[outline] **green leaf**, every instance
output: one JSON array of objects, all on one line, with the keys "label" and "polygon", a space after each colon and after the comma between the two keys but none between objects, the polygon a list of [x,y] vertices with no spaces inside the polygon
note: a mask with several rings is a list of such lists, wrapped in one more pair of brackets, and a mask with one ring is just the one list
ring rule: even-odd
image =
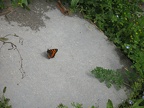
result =
[{"label": "green leaf", "polygon": [[112,101],[109,99],[108,98],[107,107],[108,108],[114,108],[113,105]]},{"label": "green leaf", "polygon": [[62,104],[63,103],[59,104],[57,108],[68,108],[68,107],[64,105]]},{"label": "green leaf", "polygon": [[139,104],[143,101],[144,101],[143,99],[140,99],[136,101],[136,103],[131,107],[134,108],[144,108],[144,106],[139,106]]},{"label": "green leaf", "polygon": [[71,7],[74,8],[75,8],[77,4],[79,1],[80,0],[71,0]]},{"label": "green leaf", "polygon": [[28,4],[27,0],[22,0],[21,3],[24,3],[27,7]]},{"label": "green leaf", "polygon": [[1,36],[0,41],[7,41],[8,39],[9,38],[2,37]]},{"label": "green leaf", "polygon": [[83,108],[82,105],[83,104],[77,103],[73,103],[75,102],[71,103],[72,106],[76,108]]}]

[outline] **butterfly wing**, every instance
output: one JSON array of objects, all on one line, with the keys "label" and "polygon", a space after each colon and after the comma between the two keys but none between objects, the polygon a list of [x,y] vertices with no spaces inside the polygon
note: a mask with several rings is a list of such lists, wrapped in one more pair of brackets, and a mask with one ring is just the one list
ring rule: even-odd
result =
[{"label": "butterfly wing", "polygon": [[48,49],[47,52],[48,56],[47,54],[48,59],[53,58],[54,58],[55,54],[57,53],[58,49]]}]

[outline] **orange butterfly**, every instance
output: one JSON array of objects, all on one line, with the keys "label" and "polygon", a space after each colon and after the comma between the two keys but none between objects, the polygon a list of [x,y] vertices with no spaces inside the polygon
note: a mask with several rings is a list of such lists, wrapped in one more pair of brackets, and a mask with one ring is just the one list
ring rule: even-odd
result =
[{"label": "orange butterfly", "polygon": [[58,49],[48,49],[47,51],[47,55],[48,59],[53,58],[54,58],[55,54],[57,53]]}]

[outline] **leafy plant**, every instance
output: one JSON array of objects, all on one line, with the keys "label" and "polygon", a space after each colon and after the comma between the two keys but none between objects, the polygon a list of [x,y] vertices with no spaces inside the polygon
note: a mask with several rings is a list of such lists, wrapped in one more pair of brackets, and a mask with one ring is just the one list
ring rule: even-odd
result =
[{"label": "leafy plant", "polygon": [[[107,69],[104,69],[100,67],[98,67],[91,71],[95,76],[97,78],[101,81],[99,82],[104,82],[104,80],[107,86],[108,87],[109,87],[113,84],[118,85],[116,86],[120,88],[123,84],[124,86],[124,84],[129,86],[131,90],[131,93],[128,99],[126,100],[126,102],[122,103],[119,108],[127,108],[133,104],[134,102],[134,106],[129,108],[143,108],[140,106],[144,106],[144,101],[139,101],[142,97],[144,100],[144,80],[143,78],[138,76],[135,74],[134,73],[132,77],[131,74],[128,70],[127,70],[124,75],[126,75],[124,76],[128,79],[128,83],[132,86],[130,86],[126,83],[125,82],[123,76],[122,78],[122,74],[116,71],[111,70]],[[109,100],[109,104],[111,103]],[[131,100],[129,101],[127,101],[127,100]],[[139,104],[142,103],[142,105]]]},{"label": "leafy plant", "polygon": [[99,79],[100,82],[104,82],[105,81],[107,87],[110,88],[112,85],[113,83],[115,85],[117,89],[121,88],[124,83],[124,81],[122,75],[121,76],[120,72],[114,71],[115,70],[105,69],[101,67],[96,67],[95,69],[90,72],[95,76],[95,77]]},{"label": "leafy plant", "polygon": [[[71,104],[73,107],[74,108],[83,108],[82,104],[78,103],[73,103],[75,102],[71,103]],[[107,103],[106,108],[114,108],[113,105],[113,103],[112,102],[109,98]],[[62,104],[59,104],[57,108],[69,108],[66,106],[61,103]],[[97,108],[99,107],[92,106],[90,107],[88,108]]]},{"label": "leafy plant", "polygon": [[[83,108],[82,104],[78,103],[73,103],[75,102],[71,103],[71,104],[73,107],[74,108]],[[57,108],[68,108],[68,107],[64,105],[62,104],[63,103],[59,104]],[[95,106],[91,106],[91,108],[97,108]]]},{"label": "leafy plant", "polygon": [[28,7],[28,5],[30,2],[30,0],[12,0],[12,5],[15,6],[19,6],[27,9],[30,10]]},{"label": "leafy plant", "polygon": [[64,105],[62,104],[63,103],[59,104],[57,108],[68,108],[68,107]]},{"label": "leafy plant", "polygon": [[126,100],[124,103],[120,104],[118,108],[144,108],[144,99],[137,99],[135,100]]},{"label": "leafy plant", "polygon": [[4,95],[6,91],[6,87],[4,87],[3,92],[2,98],[0,98],[0,108],[12,108],[11,104],[10,106],[9,103],[10,99],[6,98],[5,97]]},{"label": "leafy plant", "polygon": [[[28,0],[9,0],[10,3],[11,1],[12,6],[16,7],[19,6],[27,9],[30,10],[28,6],[28,4],[32,1]],[[5,4],[4,0],[0,0],[0,9],[4,9],[5,8]]]},{"label": "leafy plant", "polygon": [[143,1],[139,0],[124,0],[126,1],[120,0],[89,0],[85,1],[83,0],[79,0],[79,1],[75,7],[83,14],[85,18],[89,19],[95,23],[109,38],[112,41],[120,48],[121,48],[124,53],[132,60],[133,64],[133,66],[132,66],[140,76],[144,78],[144,29],[143,31],[144,23],[144,13],[139,7],[139,3]]},{"label": "leafy plant", "polygon": [[[144,108],[144,99],[139,99],[133,104],[132,108]],[[143,104],[141,106],[140,104],[143,102]]]},{"label": "leafy plant", "polygon": [[76,7],[79,1],[80,0],[71,0],[71,7],[74,8]]},{"label": "leafy plant", "polygon": [[0,9],[4,9],[4,4],[3,0],[0,0]]},{"label": "leafy plant", "polygon": [[82,105],[83,104],[75,103],[73,102],[71,105],[76,108],[83,108]]},{"label": "leafy plant", "polygon": [[129,98],[132,99],[140,99],[141,98],[143,94],[141,93],[144,93],[144,79],[143,78],[139,78],[137,81],[136,80],[132,86],[132,91]]}]

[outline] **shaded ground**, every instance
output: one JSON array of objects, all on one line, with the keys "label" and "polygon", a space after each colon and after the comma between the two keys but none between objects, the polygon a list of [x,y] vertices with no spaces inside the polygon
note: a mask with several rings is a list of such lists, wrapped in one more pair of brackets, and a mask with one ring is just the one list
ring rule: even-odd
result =
[{"label": "shaded ground", "polygon": [[[0,18],[0,37],[4,36],[8,34],[16,34],[22,38],[23,38],[23,44],[21,45],[18,38],[14,37],[9,37],[9,41],[10,41],[17,45],[18,50],[19,50],[23,60],[22,60],[25,77],[21,79],[22,75],[19,69],[20,67],[20,58],[16,50],[7,50],[12,46],[6,44],[1,48],[0,53],[0,90],[2,91],[3,87],[7,85],[7,91],[6,96],[10,98],[13,108],[43,108],[47,107],[52,108],[56,108],[57,105],[61,103],[65,104],[69,106],[71,102],[77,102],[82,103],[85,108],[87,108],[92,105],[99,105],[99,108],[105,108],[107,100],[110,99],[112,100],[115,106],[122,102],[127,97],[124,88],[118,91],[113,88],[108,89],[105,84],[101,83],[91,75],[90,71],[98,66],[110,69],[119,69],[129,66],[129,61],[121,52],[117,50],[113,43],[109,42],[106,36],[101,32],[96,29],[96,27],[85,20],[80,18],[75,15],[73,17],[65,16],[56,8],[54,4],[50,5],[44,1],[34,0],[34,2],[30,5],[31,11],[26,11],[20,8],[16,9],[6,17],[2,16]],[[59,50],[54,59],[46,59],[46,50],[52,48],[58,48]]]},{"label": "shaded ground", "polygon": [[39,27],[45,27],[45,24],[43,20],[47,20],[50,19],[46,14],[45,16],[45,12],[49,12],[48,11],[53,9],[56,8],[52,5],[48,5],[51,3],[47,2],[46,2],[38,0],[38,2],[34,2],[31,4],[30,4],[29,8],[30,6],[31,11],[28,11],[24,9],[20,8],[15,9],[12,13],[12,14],[7,15],[6,20],[7,21],[8,21],[10,25],[11,21],[17,22],[19,26],[27,26],[31,28],[33,30],[37,30],[35,31],[39,30]]}]

